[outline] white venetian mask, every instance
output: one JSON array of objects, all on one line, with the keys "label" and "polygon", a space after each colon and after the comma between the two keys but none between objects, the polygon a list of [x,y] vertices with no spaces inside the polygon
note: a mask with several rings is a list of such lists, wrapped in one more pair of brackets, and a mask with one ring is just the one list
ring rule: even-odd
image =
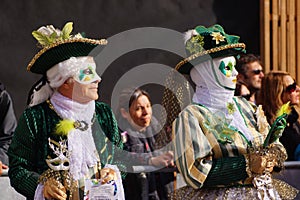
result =
[{"label": "white venetian mask", "polygon": [[52,170],[56,171],[65,170],[69,170],[70,166],[69,154],[67,146],[66,140],[59,141],[58,143],[54,142],[49,138],[49,140],[48,138],[50,148],[52,149],[54,153],[57,157],[52,159],[46,159],[47,164]]},{"label": "white venetian mask", "polygon": [[235,57],[231,56],[229,57],[219,58],[213,59],[213,72],[216,80],[218,84],[226,89],[233,90],[235,89],[236,85],[236,78],[238,74],[238,73],[235,68],[236,62]]}]

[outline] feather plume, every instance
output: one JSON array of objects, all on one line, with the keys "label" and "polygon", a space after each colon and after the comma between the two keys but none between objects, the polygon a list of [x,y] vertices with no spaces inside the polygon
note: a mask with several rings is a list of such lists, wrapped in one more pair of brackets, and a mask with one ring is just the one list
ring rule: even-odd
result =
[{"label": "feather plume", "polygon": [[56,133],[59,135],[63,136],[67,136],[70,131],[75,128],[74,125],[74,120],[64,119],[66,120],[61,120],[56,126]]}]

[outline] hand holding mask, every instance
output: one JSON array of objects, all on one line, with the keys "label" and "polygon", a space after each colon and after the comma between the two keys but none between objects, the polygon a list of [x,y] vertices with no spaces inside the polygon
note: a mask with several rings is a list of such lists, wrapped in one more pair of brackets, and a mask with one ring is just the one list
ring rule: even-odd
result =
[{"label": "hand holding mask", "polygon": [[67,199],[66,188],[58,181],[53,178],[49,178],[44,184],[44,189],[43,193],[45,198],[48,199],[52,199],[65,200]]}]

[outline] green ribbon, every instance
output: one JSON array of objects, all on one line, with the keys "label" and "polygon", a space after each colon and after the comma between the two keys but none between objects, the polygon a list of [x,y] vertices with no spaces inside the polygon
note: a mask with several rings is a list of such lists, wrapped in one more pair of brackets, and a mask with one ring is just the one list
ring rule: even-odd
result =
[{"label": "green ribbon", "polygon": [[215,32],[219,32],[221,35],[225,37],[228,44],[233,44],[238,43],[238,42],[240,38],[239,36],[226,34],[224,31],[223,27],[218,24],[216,24],[212,26],[207,28],[203,26],[197,26],[195,29],[198,34],[199,32],[199,35],[211,35],[211,33]]}]

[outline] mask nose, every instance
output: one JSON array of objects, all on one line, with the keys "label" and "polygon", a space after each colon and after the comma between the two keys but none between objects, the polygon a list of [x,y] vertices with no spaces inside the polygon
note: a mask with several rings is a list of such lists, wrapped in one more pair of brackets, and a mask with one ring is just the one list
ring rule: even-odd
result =
[{"label": "mask nose", "polygon": [[101,78],[96,72],[94,79],[95,79],[94,82],[97,83],[95,82],[99,83],[103,80]]},{"label": "mask nose", "polygon": [[235,68],[234,66],[232,73],[232,76],[236,77],[238,74],[238,72]]}]

